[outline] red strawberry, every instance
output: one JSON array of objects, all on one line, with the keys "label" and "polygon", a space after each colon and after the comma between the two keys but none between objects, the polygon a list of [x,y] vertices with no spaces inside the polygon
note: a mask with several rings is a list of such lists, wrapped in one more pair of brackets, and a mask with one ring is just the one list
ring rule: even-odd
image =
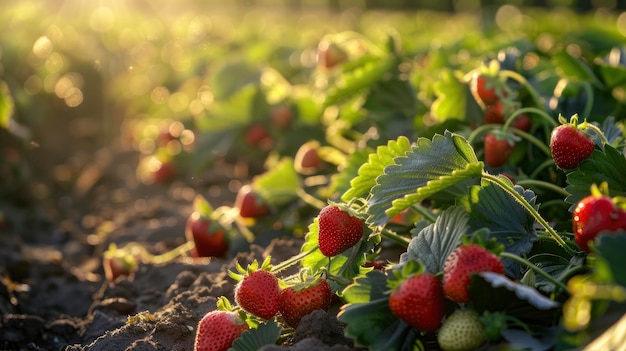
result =
[{"label": "red strawberry", "polygon": [[496,80],[499,78],[480,74],[475,74],[471,82],[470,88],[474,96],[478,99],[485,105],[492,105],[496,103],[498,99],[506,96],[506,90],[496,87],[499,82]]},{"label": "red strawberry", "polygon": [[610,197],[602,195],[591,195],[582,199],[578,204],[573,213],[573,229],[578,246],[585,251],[590,252],[588,244],[593,241],[600,232],[613,232],[621,230],[626,231],[626,211],[616,206]]},{"label": "red strawberry", "polygon": [[292,125],[294,117],[294,112],[290,107],[286,106],[278,106],[271,110],[270,119],[275,128],[282,131],[286,130]]},{"label": "red strawberry", "polygon": [[594,142],[582,131],[571,124],[564,124],[554,128],[551,134],[550,145],[552,156],[557,167],[564,169],[571,169],[576,168],[579,164],[590,156],[594,149]]},{"label": "red strawberry", "polygon": [[266,202],[254,191],[250,185],[245,185],[240,188],[236,197],[234,207],[239,209],[240,215],[245,218],[258,218],[267,215],[271,212],[270,208]]},{"label": "red strawberry", "polygon": [[443,293],[439,279],[435,276],[429,273],[418,273],[407,278],[401,282],[389,297],[389,307],[393,314],[411,326],[423,332],[433,332],[439,328],[445,313],[445,302]]},{"label": "red strawberry", "polygon": [[283,290],[280,295],[279,304],[279,312],[289,326],[296,328],[303,317],[308,314],[316,310],[322,310],[327,311],[330,307],[332,296],[331,288],[326,280],[320,279],[312,284],[290,287]]},{"label": "red strawberry", "polygon": [[323,166],[323,161],[319,155],[318,151],[319,143],[315,141],[313,141],[302,144],[298,150],[294,158],[294,166],[297,172],[304,174],[310,174],[314,173],[318,170]]},{"label": "red strawberry", "polygon": [[158,184],[162,184],[167,182],[174,178],[175,174],[175,168],[172,162],[168,161],[160,162],[154,170],[153,169],[152,176],[153,182]]},{"label": "red strawberry", "polygon": [[505,120],[504,111],[504,106],[498,99],[492,104],[486,106],[484,113],[484,118],[483,120],[485,124],[504,124]]},{"label": "red strawberry", "polygon": [[511,124],[512,127],[523,131],[529,131],[531,127],[531,121],[530,117],[526,114],[521,114],[520,116],[519,114]]},{"label": "red strawberry", "polygon": [[318,44],[317,53],[318,65],[326,69],[330,69],[339,65],[347,60],[348,56],[346,52],[334,42],[327,40],[323,40]]},{"label": "red strawberry", "polygon": [[245,140],[248,146],[252,147],[259,148],[264,151],[271,149],[273,145],[273,140],[269,132],[265,126],[259,123],[256,123],[249,125],[245,132]]},{"label": "red strawberry", "polygon": [[210,219],[202,216],[197,212],[193,212],[188,219],[185,230],[186,237],[188,241],[193,241],[195,245],[194,256],[197,257],[218,257],[222,258],[226,256],[229,246],[228,238],[224,229],[219,224],[215,223]]},{"label": "red strawberry", "polygon": [[248,330],[248,325],[238,317],[236,313],[228,311],[215,310],[206,314],[199,322],[194,347],[194,351],[227,351],[232,345],[233,341],[239,337],[243,331]]},{"label": "red strawberry", "polygon": [[488,133],[485,137],[484,141],[485,163],[490,167],[500,167],[504,165],[507,161],[512,153],[514,148],[514,142],[504,137],[502,138],[492,133]]},{"label": "red strawberry", "polygon": [[318,217],[319,228],[318,237],[318,243],[320,251],[327,257],[335,256],[355,245],[361,240],[364,231],[363,222],[359,217],[353,216],[347,211],[336,205],[328,205],[321,210]]},{"label": "red strawberry", "polygon": [[446,296],[452,300],[459,303],[469,302],[470,300],[468,292],[468,288],[471,282],[471,278],[472,274],[486,271],[504,274],[504,268],[500,258],[485,248],[476,244],[467,244],[459,247],[452,252],[447,258],[444,264],[443,277],[443,289]]},{"label": "red strawberry", "polygon": [[115,244],[110,244],[108,250],[104,253],[103,260],[103,267],[107,281],[114,281],[118,276],[128,276],[134,271],[135,271],[138,265],[136,258],[128,250],[120,249],[119,250]]},{"label": "red strawberry", "polygon": [[266,270],[269,266],[269,261],[267,258],[260,270],[256,269],[258,265],[255,260],[249,267],[247,271],[242,268],[238,264],[237,269],[247,273],[240,275],[230,272],[229,275],[233,278],[239,280],[235,288],[235,300],[240,307],[249,314],[265,319],[269,319],[275,316],[278,311],[279,298],[281,292],[278,281],[275,275]]}]

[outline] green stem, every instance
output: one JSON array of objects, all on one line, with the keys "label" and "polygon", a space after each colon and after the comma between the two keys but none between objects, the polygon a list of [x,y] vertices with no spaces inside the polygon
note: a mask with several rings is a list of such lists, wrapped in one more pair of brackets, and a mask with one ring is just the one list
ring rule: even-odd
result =
[{"label": "green stem", "polygon": [[566,197],[570,195],[566,190],[554,184],[534,179],[528,179],[524,180],[520,180],[516,183],[524,187],[529,187],[534,186],[546,188],[563,196]]},{"label": "green stem", "polygon": [[133,242],[129,243],[123,248],[136,256],[139,256],[143,262],[149,262],[155,264],[159,264],[168,262],[188,252],[193,249],[195,245],[193,241],[188,241],[183,244],[171,250],[159,255],[154,255],[147,251],[145,247],[139,243]]},{"label": "green stem", "polygon": [[583,82],[583,87],[586,93],[587,97],[587,99],[585,107],[583,116],[586,118],[589,117],[590,114],[592,110],[594,102],[594,98],[593,91],[591,84],[587,82]]},{"label": "green stem", "polygon": [[297,263],[305,257],[312,253],[318,249],[318,245],[315,245],[312,249],[308,250],[309,251],[302,252],[286,260],[281,262],[280,264],[272,266],[271,272],[279,272]]},{"label": "green stem", "polygon": [[575,256],[576,252],[571,248],[538,212],[533,206],[528,203],[524,197],[513,189],[509,184],[498,177],[483,171],[482,178],[500,187],[521,204],[536,220],[556,242],[566,250],[570,255]]},{"label": "green stem", "polygon": [[594,131],[601,139],[603,144],[608,144],[608,141],[605,136],[602,130],[595,125],[591,123],[588,123],[586,118],[581,126],[586,129],[590,129]]},{"label": "green stem", "polygon": [[422,215],[424,219],[428,220],[429,222],[433,223],[435,222],[437,218],[427,209],[420,204],[415,203],[410,207],[413,209],[421,215]]},{"label": "green stem", "polygon": [[503,128],[504,130],[508,129],[511,124],[513,123],[514,119],[521,115],[526,113],[533,114],[540,116],[544,120],[549,123],[551,127],[557,127],[558,123],[549,115],[544,111],[534,107],[524,107],[526,108],[521,108],[517,110],[508,117],[505,123]]},{"label": "green stem", "polygon": [[301,199],[306,203],[315,208],[320,210],[324,208],[324,207],[328,204],[324,202],[306,192],[305,190],[299,187],[297,190],[297,194],[299,197]]},{"label": "green stem", "polygon": [[527,140],[538,148],[544,153],[551,158],[552,156],[550,148],[543,142],[537,138],[533,135],[518,129],[512,127],[511,131],[515,134]]},{"label": "green stem", "polygon": [[401,246],[408,247],[409,242],[410,244],[410,239],[406,238],[386,229],[381,230],[381,232],[382,236],[391,240],[401,245]]},{"label": "green stem", "polygon": [[547,280],[556,286],[569,294],[569,290],[568,290],[567,286],[544,271],[538,267],[527,260],[516,255],[511,253],[505,252],[500,253],[500,257],[510,259],[519,263],[527,267]]},{"label": "green stem", "polygon": [[468,137],[468,143],[473,144],[476,138],[478,138],[482,133],[492,129],[500,128],[503,126],[500,124],[485,124],[481,126],[472,131],[472,132]]},{"label": "green stem", "polygon": [[554,165],[554,161],[551,157],[547,159],[534,169],[532,173],[530,174],[530,178],[537,178],[537,175],[544,169],[553,165]]},{"label": "green stem", "polygon": [[504,77],[513,79],[521,84],[527,89],[531,96],[536,106],[542,106],[540,98],[535,90],[523,76],[516,72],[509,70],[503,70],[498,73]]}]

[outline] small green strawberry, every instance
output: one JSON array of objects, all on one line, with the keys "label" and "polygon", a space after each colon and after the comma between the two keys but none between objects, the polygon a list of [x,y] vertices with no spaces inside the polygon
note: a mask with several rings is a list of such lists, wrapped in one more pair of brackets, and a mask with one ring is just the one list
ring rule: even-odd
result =
[{"label": "small green strawberry", "polygon": [[303,317],[308,314],[316,310],[322,310],[327,311],[330,306],[332,298],[332,293],[329,283],[324,279],[320,279],[311,283],[304,283],[284,289],[281,293],[279,303],[279,312],[289,326],[296,328]]},{"label": "small green strawberry", "polygon": [[276,315],[278,311],[278,304],[281,291],[277,277],[268,270],[271,269],[270,260],[269,255],[259,269],[258,263],[255,259],[246,270],[237,263],[237,269],[241,274],[230,271],[228,273],[230,277],[238,281],[235,290],[235,300],[240,307],[246,312],[263,319],[270,319]]},{"label": "small green strawberry", "polygon": [[320,251],[327,257],[336,256],[359,242],[363,236],[364,230],[364,223],[362,219],[351,214],[348,209],[335,204],[330,204],[322,209],[318,216],[319,229],[318,234],[318,243]]},{"label": "small green strawberry", "polygon": [[478,313],[471,309],[461,309],[453,312],[444,322],[438,332],[437,338],[440,348],[444,351],[468,351],[476,349],[485,342],[484,331],[484,326],[480,321]]},{"label": "small green strawberry", "polygon": [[445,295],[453,301],[460,303],[465,303],[470,301],[468,290],[471,280],[472,274],[486,271],[504,274],[504,267],[499,257],[487,249],[479,245],[471,243],[463,245],[454,250],[447,258],[444,264],[443,274],[443,288]]},{"label": "small green strawberry", "polygon": [[395,279],[391,279],[388,283],[392,290],[388,302],[391,312],[406,323],[418,330],[424,332],[433,332],[438,329],[445,314],[445,302],[443,293],[439,279],[432,274],[424,272],[422,267],[417,265],[414,261],[408,261],[403,267],[401,272],[394,271]]}]

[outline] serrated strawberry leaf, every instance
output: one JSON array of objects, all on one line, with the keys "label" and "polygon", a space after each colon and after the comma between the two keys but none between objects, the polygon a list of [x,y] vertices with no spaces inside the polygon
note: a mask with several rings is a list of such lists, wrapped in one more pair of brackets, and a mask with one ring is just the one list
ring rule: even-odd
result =
[{"label": "serrated strawberry leaf", "polygon": [[508,315],[516,317],[521,321],[531,325],[551,325],[558,320],[561,309],[561,304],[546,297],[533,288],[513,281],[503,275],[491,272],[482,272],[473,275],[471,284],[468,291],[474,308],[480,313],[485,311],[494,312],[504,312]]},{"label": "serrated strawberry leaf", "polygon": [[[570,261],[570,260],[560,255],[549,253],[540,253],[529,258],[528,261],[534,264],[545,272],[559,281],[563,281],[563,279],[569,270],[575,266]],[[545,293],[550,293],[554,292],[555,285],[539,275],[535,275],[534,278],[535,281],[534,286],[541,291]]]},{"label": "serrated strawberry leaf", "polygon": [[[499,244],[503,244],[506,251],[522,257],[532,249],[533,243],[537,238],[537,232],[534,227],[535,221],[534,217],[519,203],[510,195],[497,185],[484,181],[482,186],[471,186],[466,204],[469,212],[469,227],[472,232],[484,228],[491,230],[488,238],[495,238]],[[519,263],[506,259],[503,261],[507,274],[517,279],[522,274]],[[526,190],[517,184],[513,189],[525,198],[532,207],[539,208],[535,205],[536,195],[530,190]]]},{"label": "serrated strawberry leaf", "polygon": [[294,166],[293,159],[289,158],[284,158],[270,168],[270,170],[256,177],[252,184],[253,190],[257,193],[268,203],[275,206],[281,206],[292,201],[298,197],[297,193],[299,186],[299,178]]},{"label": "serrated strawberry leaf", "polygon": [[412,333],[412,328],[395,317],[388,307],[388,298],[384,297],[365,303],[344,305],[338,315],[338,319],[342,322],[347,324],[345,330],[346,335],[354,339],[357,346],[368,346],[373,350],[400,350],[405,345],[408,333]]},{"label": "serrated strawberry leaf", "polygon": [[[366,260],[364,253],[369,251],[380,242],[380,235],[370,236],[367,241],[362,239],[360,243],[338,255],[329,258],[323,254],[318,247],[318,236],[319,230],[318,219],[317,216],[309,226],[308,231],[305,237],[306,242],[302,245],[301,252],[313,251],[305,257],[301,263],[302,267],[307,269],[313,274],[326,268],[330,274],[343,278],[350,281],[355,277],[368,271],[363,266]],[[330,280],[329,282],[333,291],[341,291],[345,288],[347,284],[343,284],[335,280]]]},{"label": "serrated strawberry leaf", "polygon": [[247,330],[242,333],[241,336],[234,340],[232,345],[227,351],[256,351],[266,345],[274,345],[282,333],[282,327],[279,326],[273,318],[266,323],[261,324],[256,328]]},{"label": "serrated strawberry leaf", "polygon": [[[331,179],[330,193],[344,194],[351,190],[353,180],[359,177],[359,169],[368,162],[368,157],[374,151],[368,147],[368,149],[358,150],[350,154],[347,159],[340,172],[333,176]],[[341,200],[346,202],[355,197],[347,197],[345,199],[342,195]],[[366,194],[369,188],[362,193]],[[362,195],[358,195],[357,197]]]},{"label": "serrated strawberry leaf", "polygon": [[571,212],[579,201],[590,194],[590,189],[592,184],[600,185],[602,182],[606,182],[608,186],[610,196],[626,196],[626,179],[624,176],[624,170],[626,170],[626,158],[622,152],[609,145],[606,144],[603,151],[596,149],[589,158],[580,164],[577,169],[567,174],[567,184],[566,191],[570,193],[564,201],[572,205],[570,209]]},{"label": "serrated strawberry leaf", "polygon": [[367,197],[371,188],[376,185],[376,178],[383,173],[385,167],[394,163],[394,157],[402,156],[412,148],[407,137],[400,137],[396,140],[391,140],[386,145],[377,147],[376,152],[369,155],[367,163],[362,164],[358,170],[358,176],[354,178],[350,181],[350,187],[341,197],[342,201],[346,202],[353,198],[362,197]]},{"label": "serrated strawberry leaf", "polygon": [[389,295],[389,290],[387,287],[387,275],[379,270],[373,270],[362,276],[357,277],[351,285],[347,286],[342,293],[343,299],[348,303],[356,304],[361,303],[365,303],[385,297]]},{"label": "serrated strawberry leaf", "polygon": [[431,139],[419,138],[415,146],[403,156],[395,158],[395,164],[386,166],[383,174],[376,178],[376,184],[371,190],[371,195],[368,201],[369,223],[376,226],[384,225],[391,217],[412,205],[419,202],[440,191],[470,178],[479,178],[483,170],[483,163],[478,160],[470,144],[460,135],[447,131],[443,135],[437,134]]},{"label": "serrated strawberry leaf", "polygon": [[461,243],[461,239],[469,230],[468,222],[469,216],[463,207],[451,207],[442,212],[435,222],[420,231],[410,242],[405,255],[401,258],[423,263],[426,271],[433,274],[437,274],[442,271],[446,259],[451,252]]}]

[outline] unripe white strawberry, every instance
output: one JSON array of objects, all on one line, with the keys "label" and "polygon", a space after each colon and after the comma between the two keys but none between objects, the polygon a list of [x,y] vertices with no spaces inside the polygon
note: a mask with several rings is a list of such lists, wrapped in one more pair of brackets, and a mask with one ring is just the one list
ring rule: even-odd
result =
[{"label": "unripe white strawberry", "polygon": [[440,347],[443,351],[468,351],[476,349],[485,341],[484,332],[484,325],[480,322],[478,313],[471,309],[461,309],[454,312],[445,320],[439,331],[437,339]]}]

